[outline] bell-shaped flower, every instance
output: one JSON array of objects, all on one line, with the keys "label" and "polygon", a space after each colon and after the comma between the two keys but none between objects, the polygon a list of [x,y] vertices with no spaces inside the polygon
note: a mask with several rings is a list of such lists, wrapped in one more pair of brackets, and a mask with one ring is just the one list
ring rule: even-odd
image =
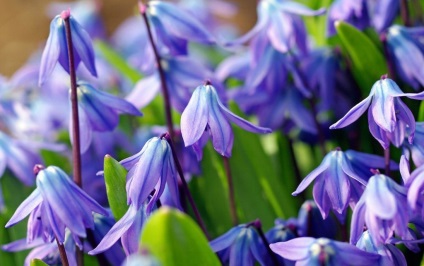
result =
[{"label": "bell-shaped flower", "polygon": [[215,39],[204,25],[201,24],[193,15],[174,4],[169,2],[153,0],[155,1],[150,1],[145,5],[141,3],[140,8],[141,12],[146,12],[147,16],[154,31],[159,52],[166,55],[180,55],[187,54],[187,42],[192,41],[207,44],[212,44],[217,43]]},{"label": "bell-shaped flower", "polygon": [[297,2],[288,0],[260,0],[257,7],[258,20],[254,27],[244,35],[238,39],[232,42],[232,44],[239,44],[244,43],[257,36],[267,39],[275,49],[283,53],[285,53],[293,49],[298,47],[303,53],[307,53],[307,37],[305,27],[301,18],[299,15],[306,16],[314,16],[323,14],[325,11],[324,7],[315,11]]},{"label": "bell-shaped flower", "polygon": [[264,244],[254,226],[247,224],[242,224],[234,227],[224,234],[210,242],[210,246],[214,252],[219,252],[221,260],[225,263],[229,263],[230,266],[254,266],[256,261],[263,265],[269,265],[265,263],[269,260]]},{"label": "bell-shaped flower", "polygon": [[233,144],[233,134],[230,121],[236,124],[242,128],[250,132],[263,134],[272,132],[267,128],[258,127],[234,114],[222,104],[214,87],[207,82],[205,85],[198,86],[195,90],[186,108],[183,112],[181,118],[181,132],[186,147],[196,144],[206,134],[210,134],[214,148],[218,153],[230,158]]},{"label": "bell-shaped flower", "polygon": [[395,245],[389,244],[382,244],[376,245],[373,241],[370,235],[369,231],[364,231],[356,244],[356,246],[362,250],[373,253],[381,255],[380,262],[375,265],[384,266],[388,265],[397,266],[405,266],[407,265],[405,257],[402,252]]},{"label": "bell-shaped flower", "polygon": [[162,138],[154,137],[147,142],[139,153],[125,159],[120,162],[128,171],[126,188],[128,209],[124,216],[116,223],[106,235],[95,249],[89,252],[89,254],[98,254],[110,248],[118,239],[122,237],[123,244],[127,254],[133,253],[134,249],[132,240],[128,241],[124,239],[138,239],[137,231],[139,234],[143,218],[150,214],[158,200],[167,188],[169,192],[173,207],[181,208],[179,200],[179,196],[177,180],[177,175],[172,154],[171,148],[166,139]]},{"label": "bell-shaped flower", "polygon": [[407,201],[407,189],[397,184],[390,178],[384,175],[378,173],[370,178],[363,194],[353,211],[350,241],[352,243],[356,243],[362,234],[364,225],[367,226],[370,236],[376,245],[385,244],[392,238],[394,233],[401,238],[409,237],[408,226],[409,216],[409,209]]},{"label": "bell-shaped flower", "polygon": [[315,202],[311,200],[306,200],[302,205],[299,211],[297,219],[297,232],[298,236],[305,236],[318,238],[323,237],[333,239],[336,237],[337,231],[336,221],[333,216],[328,216],[325,220],[321,214],[320,210]]},{"label": "bell-shaped flower", "polygon": [[399,1],[395,0],[359,0],[355,1],[343,0],[336,0],[331,6],[328,13],[327,30],[327,35],[331,36],[336,34],[334,23],[337,21],[345,21],[361,30],[366,28],[372,26],[380,33],[390,26],[398,13],[399,9]]},{"label": "bell-shaped flower", "polygon": [[292,261],[296,261],[296,265],[301,265],[320,266],[324,265],[328,266],[347,265],[374,265],[380,260],[380,255],[366,252],[350,244],[324,238],[300,237],[285,242],[281,242],[270,245],[271,250],[284,258]]},{"label": "bell-shaped flower", "polygon": [[342,118],[330,127],[330,129],[337,129],[345,127],[354,122],[368,109],[368,119],[369,129],[372,135],[377,139],[384,149],[388,148],[391,142],[398,148],[402,143],[406,135],[411,144],[413,140],[415,131],[415,120],[413,115],[409,108],[398,98],[404,96],[413,99],[420,100],[424,100],[424,92],[418,93],[403,93],[395,82],[383,75],[382,78],[375,83],[372,88],[369,96],[356,105]]},{"label": "bell-shaped flower", "polygon": [[[130,103],[125,100],[97,89],[85,82],[79,82],[77,89],[79,111],[79,120],[81,135],[81,152],[84,153],[88,148],[92,140],[92,132],[97,131],[102,132],[107,131],[111,131],[119,124],[119,113],[126,113],[137,116],[142,116],[142,113]],[[69,129],[72,130],[72,118]]]},{"label": "bell-shaped flower", "polygon": [[[314,199],[325,220],[331,208],[342,221],[346,210],[349,203],[353,208],[360,198],[367,181],[371,175],[370,168],[379,168],[384,167],[384,158],[377,156],[351,151],[342,152],[339,148],[325,156],[321,164],[302,180],[295,192],[292,194],[296,196],[300,193],[315,180],[313,191]],[[392,169],[396,169],[397,165],[393,161],[390,165]],[[369,174],[364,173],[364,168],[368,168]]]},{"label": "bell-shaped flower", "polygon": [[[412,211],[412,215],[411,222],[417,224],[420,228],[422,232],[424,228],[424,208],[423,204],[424,194],[423,195],[424,189],[424,166],[420,166],[413,171],[406,179],[405,186],[408,187],[408,193],[407,200],[408,198],[408,203]],[[404,179],[404,173],[402,175]],[[409,170],[405,170],[407,171],[403,171],[406,172]]]},{"label": "bell-shaped flower", "polygon": [[393,25],[388,29],[386,37],[388,50],[396,68],[396,72],[402,80],[411,86],[416,90],[418,90],[420,86],[424,86],[424,71],[421,66],[424,62],[424,44],[422,41],[424,34],[424,27],[409,28],[398,25]]},{"label": "bell-shaped flower", "polygon": [[73,183],[63,170],[55,166],[50,166],[44,169],[42,168],[35,168],[38,172],[36,180],[37,187],[24,202],[23,201],[6,225],[7,228],[22,220],[31,213],[34,213],[32,221],[34,223],[28,233],[39,235],[41,229],[46,240],[52,241],[55,237],[62,244],[65,240],[65,228],[69,229],[74,239],[79,242],[78,237],[86,238],[86,228],[93,228],[94,226],[92,211],[104,215],[108,215],[108,212],[86,194],[83,190]]},{"label": "bell-shaped flower", "polygon": [[76,69],[81,61],[93,76],[97,76],[94,60],[94,52],[91,40],[89,35],[71,15],[69,10],[64,11],[53,19],[50,25],[50,33],[42,55],[39,76],[39,85],[41,86],[52,72],[57,62],[61,65],[66,72],[70,72],[65,25],[65,19],[69,19],[73,49],[75,67]]}]

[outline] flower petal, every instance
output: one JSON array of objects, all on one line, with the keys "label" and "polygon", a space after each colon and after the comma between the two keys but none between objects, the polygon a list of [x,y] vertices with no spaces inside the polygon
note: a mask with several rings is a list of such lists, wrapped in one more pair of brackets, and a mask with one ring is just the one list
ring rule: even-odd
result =
[{"label": "flower petal", "polygon": [[381,257],[379,254],[371,253],[362,250],[353,245],[346,243],[335,241],[331,241],[337,248],[337,260],[340,264],[338,265],[351,265],[353,261],[355,265],[362,265],[364,266],[377,264]]},{"label": "flower petal", "polygon": [[96,248],[88,252],[89,255],[95,255],[100,253],[106,250],[112,246],[130,227],[133,223],[136,217],[137,213],[137,209],[132,205],[131,204],[129,208],[123,217],[116,223],[104,237],[101,242],[100,242]]},{"label": "flower petal", "polygon": [[345,127],[356,121],[367,109],[371,103],[372,99],[372,96],[369,96],[363,100],[352,108],[346,115],[337,122],[330,126],[330,129],[337,129]]},{"label": "flower petal", "polygon": [[160,89],[160,83],[157,73],[152,75],[144,78],[138,81],[129,95],[125,99],[132,104],[137,108],[142,108],[146,106],[155,98],[158,93]]},{"label": "flower petal", "polygon": [[284,242],[279,242],[274,244],[270,244],[270,247],[273,252],[279,255],[288,260],[297,261],[307,259],[309,255],[309,248],[317,239],[310,237],[300,237]]},{"label": "flower petal", "polygon": [[376,175],[371,177],[367,185],[366,190],[367,191],[365,200],[367,207],[367,211],[371,211],[375,215],[382,219],[392,219],[396,215],[397,209],[396,199],[392,192],[388,189],[388,182],[390,182],[386,176],[382,175]]},{"label": "flower petal", "polygon": [[60,43],[59,39],[64,38],[63,33],[63,20],[58,16],[51,21],[50,28],[50,33],[45,47],[41,59],[39,77],[39,86],[41,87],[49,75],[50,75],[58,61],[60,52]]},{"label": "flower petal", "polygon": [[220,251],[229,247],[230,247],[238,235],[239,235],[240,231],[244,226],[239,226],[231,228],[228,232],[213,240],[209,243],[213,251],[216,252]]},{"label": "flower petal", "polygon": [[349,243],[353,244],[357,244],[356,243],[359,239],[363,231],[364,226],[365,222],[365,210],[366,212],[365,202],[362,196],[358,203],[356,205],[353,211],[351,222],[350,239]]},{"label": "flower petal", "polygon": [[302,4],[292,1],[285,1],[283,2],[277,2],[276,5],[277,5],[279,10],[283,12],[286,12],[298,15],[309,16],[315,16],[324,14],[327,10],[325,8],[321,8],[317,10],[313,10],[307,7]]},{"label": "flower petal", "polygon": [[43,200],[40,193],[39,189],[35,189],[19,206],[13,215],[10,219],[5,226],[6,228],[11,226],[15,224],[23,219],[30,214],[30,212],[40,204]]},{"label": "flower petal", "polygon": [[191,98],[187,106],[183,112],[181,118],[181,132],[184,143],[186,147],[192,145],[200,139],[202,135],[205,131],[208,120],[209,111],[208,100],[208,94],[204,86],[199,86],[193,93]]},{"label": "flower petal", "polygon": [[68,19],[71,27],[72,38],[72,42],[74,49],[85,66],[90,72],[93,76],[97,77],[96,66],[95,68],[94,52],[91,39],[89,35],[75,19],[72,16]]},{"label": "flower petal", "polygon": [[306,176],[299,185],[295,192],[292,193],[293,196],[296,196],[308,187],[311,182],[313,181],[320,175],[330,167],[331,163],[331,155],[329,154],[324,157],[324,158],[321,164]]}]

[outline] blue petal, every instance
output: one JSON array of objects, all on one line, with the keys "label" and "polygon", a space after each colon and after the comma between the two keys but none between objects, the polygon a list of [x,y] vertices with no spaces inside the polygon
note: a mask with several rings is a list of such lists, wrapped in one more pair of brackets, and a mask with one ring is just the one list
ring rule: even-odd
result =
[{"label": "blue petal", "polygon": [[125,99],[132,104],[137,108],[142,108],[148,105],[156,96],[160,90],[160,82],[156,73],[152,75],[144,78],[137,82],[135,86],[129,95]]},{"label": "blue petal", "polygon": [[395,112],[394,97],[391,96],[386,89],[386,85],[391,85],[384,80],[382,81],[378,81],[374,84],[373,88],[374,92],[374,96],[370,107],[374,120],[380,128],[388,132],[392,132],[394,129],[396,117]]},{"label": "blue petal", "polygon": [[170,3],[159,1],[152,1],[148,3],[148,14],[152,16],[157,17],[163,25],[171,34],[183,39],[186,39],[200,42],[202,43],[211,44],[215,43],[215,39],[203,25],[199,22],[190,14],[182,10],[175,5]]},{"label": "blue petal", "polygon": [[131,204],[129,208],[123,217],[116,223],[104,237],[101,242],[100,242],[96,248],[88,252],[89,255],[95,255],[100,253],[106,250],[112,246],[130,227],[133,223],[137,215],[137,209],[132,205]]},{"label": "blue petal", "polygon": [[60,16],[56,16],[52,21],[50,25],[50,33],[45,47],[42,56],[40,65],[39,80],[39,87],[45,82],[46,78],[50,75],[58,61],[60,52],[60,41],[59,39],[64,37],[63,34],[64,24],[63,26],[63,21]]},{"label": "blue petal", "polygon": [[340,263],[339,265],[351,265],[353,261],[355,265],[373,265],[377,264],[381,257],[379,254],[370,253],[362,250],[353,245],[346,243],[335,241],[331,241],[337,248],[336,255],[338,263],[334,264],[336,265]]},{"label": "blue petal", "polygon": [[191,145],[198,141],[201,137],[205,130],[207,125],[209,112],[208,99],[208,92],[204,86],[198,86],[194,92],[187,106],[182,114],[181,119],[181,131],[183,140],[186,147]]},{"label": "blue petal", "polygon": [[28,242],[26,238],[24,239],[17,240],[13,242],[6,244],[1,247],[4,251],[12,252],[23,251],[21,250],[31,249],[41,245],[46,244],[40,236],[39,238],[35,239],[32,241],[28,243]]},{"label": "blue petal", "polygon": [[251,243],[250,238],[250,234],[252,234],[251,229],[249,228],[243,228],[239,234],[234,241],[233,245],[231,246],[230,253],[230,265],[235,266],[253,265],[253,261],[252,256],[250,253],[250,249],[249,247]]},{"label": "blue petal", "polygon": [[408,202],[411,207],[411,208],[415,210],[417,207],[417,203],[421,195],[424,185],[424,174],[420,174],[414,179],[413,180],[409,188],[408,193],[408,197],[407,195]]},{"label": "blue petal", "polygon": [[320,212],[323,218],[323,219],[327,219],[329,212],[331,208],[331,203],[328,195],[325,189],[325,184],[326,182],[323,177],[319,177],[321,178],[316,179],[313,189],[313,197]]},{"label": "blue petal", "polygon": [[[79,108],[79,118],[80,140],[80,146],[81,154],[85,153],[88,149],[89,148],[92,141],[92,130],[90,122],[88,120],[84,110],[80,107]],[[73,131],[73,123],[72,114],[70,111],[69,128],[68,128],[71,144],[73,144],[74,143],[72,129]]]},{"label": "blue petal", "polygon": [[290,23],[290,19],[285,15],[275,12],[270,18],[270,24],[267,30],[267,34],[272,45],[275,49],[282,53],[285,53],[289,51],[291,47],[290,46],[289,39],[293,34],[293,29]]},{"label": "blue petal", "polygon": [[387,136],[387,132],[386,132],[379,127],[374,120],[371,110],[369,110],[368,113],[368,123],[370,132],[375,139],[381,144],[384,149],[388,149],[390,145],[390,142]]},{"label": "blue petal", "polygon": [[286,259],[294,261],[304,260],[309,257],[309,248],[317,239],[310,237],[300,237],[284,242],[279,242],[274,244],[270,244],[270,247],[273,252],[281,256]]},{"label": "blue petal", "polygon": [[365,202],[367,206],[367,211],[371,211],[375,215],[382,219],[392,219],[396,214],[397,210],[396,201],[397,201],[395,197],[388,187],[388,177],[381,175],[376,175],[371,177],[367,185],[366,190],[366,195]]},{"label": "blue petal", "polygon": [[324,157],[324,158],[321,164],[315,169],[306,176],[299,185],[295,192],[292,193],[293,197],[297,195],[307,188],[312,181],[313,181],[320,175],[330,167],[331,163],[331,152]]},{"label": "blue petal", "polygon": [[[343,213],[347,206],[349,202],[350,190],[350,183],[347,175],[343,171],[341,165],[337,162],[333,161],[330,167],[327,171],[323,172],[323,177],[325,180],[325,189],[332,204],[334,210],[341,214]],[[336,153],[341,153],[341,151],[336,151]]]},{"label": "blue petal", "polygon": [[366,209],[365,205],[365,201],[362,196],[361,198],[354,208],[351,221],[350,240],[350,244],[355,244],[359,239],[363,231],[363,229],[365,222],[365,215]]},{"label": "blue petal", "polygon": [[231,246],[234,241],[239,234],[241,229],[244,228],[244,225],[239,225],[241,226],[234,227],[229,230],[229,231],[217,238],[211,241],[210,244],[211,247],[214,252],[217,252],[227,248]]},{"label": "blue petal", "polygon": [[56,251],[57,253],[57,244],[55,243],[48,243],[46,244],[35,248],[26,256],[24,264],[25,266],[29,266],[30,265],[32,260],[35,259],[39,259],[41,260],[47,257]]},{"label": "blue petal", "polygon": [[281,11],[290,13],[298,15],[309,16],[315,16],[324,14],[327,10],[325,8],[321,8],[317,10],[313,10],[299,3],[292,1],[282,1],[281,3],[277,2],[276,4],[279,10]]},{"label": "blue petal", "polygon": [[371,103],[372,99],[372,96],[369,96],[363,100],[352,108],[346,115],[337,122],[330,126],[330,129],[336,129],[345,127],[356,121],[367,109]]},{"label": "blue petal", "polygon": [[19,206],[13,215],[5,226],[5,227],[9,227],[15,224],[23,219],[30,214],[30,212],[40,204],[43,200],[40,193],[39,189],[35,189]]},{"label": "blue petal", "polygon": [[79,23],[71,16],[69,19],[70,27],[71,25],[72,41],[74,49],[78,55],[78,56],[92,75],[97,77],[97,74],[94,59],[94,52],[91,39],[87,32],[83,29]]}]

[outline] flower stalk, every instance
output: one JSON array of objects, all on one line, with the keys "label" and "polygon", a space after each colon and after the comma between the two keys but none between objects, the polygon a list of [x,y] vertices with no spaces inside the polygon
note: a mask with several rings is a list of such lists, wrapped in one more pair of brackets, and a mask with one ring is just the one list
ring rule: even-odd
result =
[{"label": "flower stalk", "polygon": [[234,186],[231,171],[231,169],[228,157],[222,156],[224,164],[224,166],[227,178],[228,187],[229,193],[230,209],[231,217],[233,225],[237,225],[238,223],[237,211],[236,207],[235,198]]},{"label": "flower stalk", "polygon": [[145,23],[147,30],[150,43],[153,50],[161,82],[161,88],[164,100],[164,104],[166,120],[167,128],[170,135],[173,140],[175,140],[175,133],[172,118],[170,99],[169,92],[165,76],[165,73],[161,63],[161,58],[158,51],[154,41],[152,32],[150,24],[146,13],[146,9],[147,9],[146,5],[140,2],[139,5],[140,13]]},{"label": "flower stalk", "polygon": [[58,240],[57,239],[56,237],[56,242],[58,247],[60,256],[62,263],[63,266],[69,266],[69,264],[66,252],[63,244],[60,244]]},{"label": "flower stalk", "polygon": [[171,148],[172,154],[182,185],[182,187],[187,198],[191,206],[197,221],[202,230],[207,238],[208,239],[210,239],[210,236],[207,230],[204,222],[197,207],[191,194],[187,183],[180,163],[177,156],[171,135],[168,133],[166,133],[161,136],[161,138],[165,138],[166,140],[169,144]]},{"label": "flower stalk", "polygon": [[248,226],[252,226],[255,228],[259,235],[266,249],[269,254],[272,261],[275,266],[279,265],[277,257],[275,253],[271,250],[270,245],[262,229],[262,227],[261,223],[259,219],[256,219],[256,220],[248,224]]}]

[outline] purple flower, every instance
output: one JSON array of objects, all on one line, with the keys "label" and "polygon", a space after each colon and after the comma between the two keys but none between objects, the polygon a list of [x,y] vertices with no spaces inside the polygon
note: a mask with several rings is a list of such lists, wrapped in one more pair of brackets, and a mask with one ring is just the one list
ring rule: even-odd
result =
[{"label": "purple flower", "polygon": [[222,262],[229,262],[229,266],[253,266],[256,260],[262,265],[265,265],[269,255],[267,253],[263,243],[254,227],[250,225],[242,224],[234,227],[224,234],[210,242],[210,246],[214,252],[219,252]]},{"label": "purple flower", "polygon": [[285,242],[281,242],[269,245],[272,251],[288,260],[296,261],[296,265],[311,265],[315,266],[326,265],[330,266],[343,265],[373,265],[380,259],[380,255],[366,252],[350,244],[324,238],[299,237]]},{"label": "purple flower", "polygon": [[424,92],[416,94],[412,93],[403,93],[394,81],[384,76],[374,84],[368,97],[356,105],[342,118],[330,127],[330,129],[337,129],[345,127],[354,122],[368,109],[368,123],[371,134],[377,139],[384,149],[388,148],[391,141],[397,148],[401,145],[406,135],[410,143],[413,141],[415,129],[415,120],[412,113],[404,103],[398,98],[404,96],[413,99],[420,100],[424,100]]},{"label": "purple flower", "polygon": [[172,3],[161,1],[150,1],[145,5],[147,6],[141,5],[141,12],[146,12],[148,18],[155,31],[157,40],[156,42],[161,54],[172,55],[178,55],[187,54],[187,41],[193,41],[205,44],[212,44],[216,43],[215,39],[203,25],[191,14]]},{"label": "purple flower", "polygon": [[[89,254],[97,254],[109,249],[120,237],[127,254],[134,253],[134,238],[137,245],[142,222],[146,216],[150,214],[156,203],[163,193],[166,188],[169,191],[173,207],[181,208],[180,206],[177,179],[171,148],[165,139],[154,137],[148,141],[140,152],[119,162],[128,170],[126,190],[127,192],[127,201],[129,208],[125,215],[116,223],[106,235],[95,249],[89,252]],[[153,190],[153,195],[149,198]]]},{"label": "purple flower", "polygon": [[[405,186],[408,187],[408,196],[407,194],[408,203],[412,211],[413,218],[413,222],[419,224],[420,227],[424,228],[424,208],[423,204],[424,194],[423,195],[424,189],[424,165],[417,168],[407,177]],[[409,172],[409,169],[406,169],[404,172]],[[405,174],[403,172],[402,176],[404,178]]]},{"label": "purple flower", "polygon": [[233,143],[233,134],[229,120],[247,131],[263,134],[272,132],[267,128],[258,127],[234,114],[223,105],[220,100],[214,87],[209,84],[197,86],[188,104],[181,117],[181,132],[186,147],[198,144],[201,140],[200,147],[204,147],[205,141],[202,137],[209,133],[212,138],[214,149],[223,156],[230,157]]},{"label": "purple flower", "polygon": [[403,152],[408,159],[411,157],[416,167],[421,167],[424,163],[424,145],[423,147],[424,141],[424,122],[416,122],[415,129],[414,141],[411,143],[404,141],[404,143]]},{"label": "purple flower", "polygon": [[336,220],[331,216],[326,217],[324,220],[320,210],[314,201],[310,200],[306,200],[302,205],[299,211],[297,222],[297,230],[298,236],[306,236],[318,238],[323,237],[333,239],[336,237],[337,231]]},{"label": "purple flower", "polygon": [[254,27],[247,33],[232,43],[233,44],[237,44],[244,43],[257,36],[267,39],[275,49],[283,53],[285,53],[297,47],[304,53],[307,53],[306,42],[306,31],[302,19],[297,15],[311,16],[322,15],[325,11],[324,7],[318,10],[312,10],[301,4],[293,1],[285,0],[260,0],[257,7],[258,20]]},{"label": "purple flower", "polygon": [[362,250],[373,253],[381,255],[381,257],[378,265],[383,266],[390,265],[403,266],[407,265],[405,257],[402,252],[395,246],[391,244],[382,244],[376,245],[373,241],[368,231],[364,231],[356,244],[356,246]]},{"label": "purple flower", "polygon": [[[84,153],[88,148],[92,140],[92,131],[97,131],[102,132],[107,131],[111,131],[119,124],[119,113],[126,113],[138,116],[142,116],[142,113],[130,103],[125,100],[97,89],[85,82],[79,82],[77,89],[79,110],[79,120],[81,132],[81,152]],[[69,130],[72,131],[72,122],[69,128]]]},{"label": "purple flower", "polygon": [[31,214],[28,226],[28,235],[38,236],[42,235],[45,241],[51,241],[55,238],[62,244],[65,240],[65,228],[69,229],[75,239],[86,237],[86,228],[93,228],[94,226],[92,211],[104,215],[108,215],[108,212],[92,199],[82,190],[72,182],[72,181],[60,168],[53,166],[45,168],[36,168],[38,172],[36,183],[37,187],[24,202],[23,201],[6,225],[6,227],[12,226]]},{"label": "purple flower", "polygon": [[330,36],[336,34],[334,23],[339,20],[347,22],[362,30],[372,25],[379,33],[383,31],[388,27],[389,27],[396,16],[399,8],[399,1],[395,0],[359,0],[355,1],[343,0],[336,0],[331,6],[328,13],[327,30],[327,34]]},{"label": "purple flower", "polygon": [[342,151],[338,149],[327,154],[320,165],[301,181],[296,191],[291,194],[295,196],[297,195],[307,188],[311,182],[315,180],[313,191],[314,199],[325,220],[331,208],[334,211],[340,220],[344,220],[345,212],[349,203],[354,203],[358,201],[363,189],[362,186],[366,185],[366,180],[354,170],[348,158]]},{"label": "purple flower", "polygon": [[395,232],[397,236],[404,238],[408,237],[408,233],[409,210],[407,200],[406,188],[397,184],[390,178],[381,174],[376,174],[370,178],[363,194],[356,206],[353,212],[351,227],[351,232],[350,243],[356,243],[362,234],[364,223],[367,227],[370,235],[373,241],[377,246],[388,242]]},{"label": "purple flower", "polygon": [[74,54],[75,67],[77,67],[81,61],[83,63],[93,76],[97,76],[94,60],[94,53],[90,37],[87,33],[70,14],[69,10],[62,12],[61,15],[57,15],[52,21],[50,25],[50,32],[47,43],[42,55],[39,77],[39,85],[41,86],[46,80],[53,70],[57,62],[69,73],[69,63],[64,20],[68,18],[70,23]]},{"label": "purple flower", "polygon": [[386,35],[388,47],[396,69],[396,72],[402,80],[411,86],[416,90],[418,90],[420,86],[424,86],[424,72],[421,67],[424,62],[424,45],[422,42],[422,38],[424,35],[424,27],[408,28],[398,25],[394,25],[389,28]]}]

